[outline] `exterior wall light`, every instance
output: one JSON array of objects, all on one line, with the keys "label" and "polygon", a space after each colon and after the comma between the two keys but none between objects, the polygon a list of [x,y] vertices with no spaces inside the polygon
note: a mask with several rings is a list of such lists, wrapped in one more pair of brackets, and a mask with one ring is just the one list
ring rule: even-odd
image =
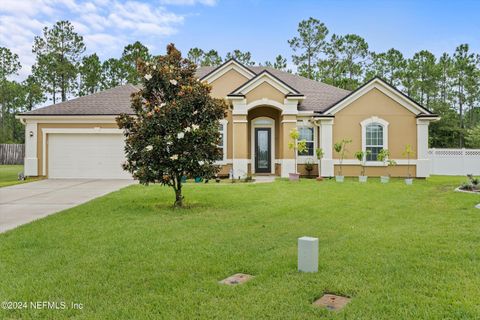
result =
[{"label": "exterior wall light", "polygon": [[35,136],[34,135],[33,131],[29,131],[29,136],[31,137]]}]

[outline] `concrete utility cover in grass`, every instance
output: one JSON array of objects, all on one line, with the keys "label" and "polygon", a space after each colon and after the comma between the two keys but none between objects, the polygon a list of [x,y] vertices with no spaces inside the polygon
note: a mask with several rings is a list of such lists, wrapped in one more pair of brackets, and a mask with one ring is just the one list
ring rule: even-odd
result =
[{"label": "concrete utility cover in grass", "polygon": [[239,274],[235,274],[219,282],[220,284],[233,285],[241,284],[246,282],[254,278],[254,276],[246,274],[238,273]]},{"label": "concrete utility cover in grass", "polygon": [[478,209],[480,209],[480,204],[477,204],[476,207]]},{"label": "concrete utility cover in grass", "polygon": [[325,294],[320,298],[313,303],[314,306],[323,307],[329,309],[327,310],[332,310],[337,311],[342,309],[349,303],[351,299],[346,297],[330,294]]}]

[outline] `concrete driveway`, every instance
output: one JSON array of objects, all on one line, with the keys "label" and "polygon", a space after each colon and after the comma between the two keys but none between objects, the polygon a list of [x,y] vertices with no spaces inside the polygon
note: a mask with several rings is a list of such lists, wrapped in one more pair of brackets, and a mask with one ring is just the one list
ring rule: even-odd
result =
[{"label": "concrete driveway", "polygon": [[0,233],[9,230],[21,225],[65,209],[70,208],[135,183],[137,183],[133,180],[106,180],[76,179],[52,180],[48,179],[35,182],[27,183],[8,187],[0,188]]}]

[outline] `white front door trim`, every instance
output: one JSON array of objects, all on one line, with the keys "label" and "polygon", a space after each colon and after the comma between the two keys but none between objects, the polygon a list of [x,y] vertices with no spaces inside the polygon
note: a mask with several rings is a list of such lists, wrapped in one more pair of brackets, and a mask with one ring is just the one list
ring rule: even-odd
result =
[{"label": "white front door trim", "polygon": [[[271,152],[271,174],[275,174],[275,162],[276,164],[275,157],[275,120],[271,118],[267,117],[258,117],[251,120],[251,160],[250,158],[251,164],[251,171],[254,175],[255,171],[255,128],[270,128],[271,130],[270,142]],[[259,123],[254,123],[257,121]]]}]

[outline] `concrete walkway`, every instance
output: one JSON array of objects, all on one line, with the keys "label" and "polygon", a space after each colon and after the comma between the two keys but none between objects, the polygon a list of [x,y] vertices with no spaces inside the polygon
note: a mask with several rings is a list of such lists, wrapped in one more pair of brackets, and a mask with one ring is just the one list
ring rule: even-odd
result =
[{"label": "concrete walkway", "polygon": [[61,180],[44,180],[7,187],[0,188],[0,232],[4,232],[26,223],[39,219],[56,212],[79,205],[92,199],[96,198],[132,184],[137,183],[133,180],[103,180],[81,179],[63,179]]}]

